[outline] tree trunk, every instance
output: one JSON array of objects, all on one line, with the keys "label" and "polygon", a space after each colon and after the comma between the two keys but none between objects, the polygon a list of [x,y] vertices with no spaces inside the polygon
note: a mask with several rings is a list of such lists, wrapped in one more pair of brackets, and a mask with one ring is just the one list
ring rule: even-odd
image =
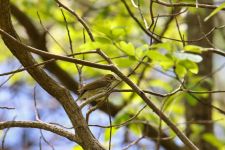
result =
[{"label": "tree trunk", "polygon": [[[210,10],[204,9],[199,9],[198,7],[197,11],[197,15],[189,13],[186,18],[187,23],[188,27],[188,40],[198,39],[200,36],[204,36],[203,32],[208,33],[213,27],[213,19],[211,19],[206,22],[203,21],[205,17],[209,14],[210,14]],[[198,102],[195,106],[191,105],[187,102],[186,103],[186,120],[188,121],[192,120],[197,121],[211,120],[212,118],[212,109],[213,108],[208,105],[204,105],[203,103],[211,104],[212,102],[212,95],[210,94],[205,98],[200,97],[201,103]],[[213,124],[201,124],[201,128],[202,126],[204,128],[198,136],[198,140],[194,141],[198,148],[202,150],[213,150],[216,148],[202,138],[205,133],[212,133],[213,135]],[[212,53],[208,53],[203,55],[203,60],[204,61],[199,64],[199,75],[204,76],[210,74],[212,71]],[[213,34],[212,34],[208,36],[207,35],[207,39],[205,38],[202,40],[195,43],[194,44],[204,47],[211,47],[208,41],[212,41],[213,37]],[[212,90],[212,85],[203,81],[204,82],[201,86],[208,90]],[[192,134],[191,126],[187,124],[186,133],[189,138]],[[200,0],[197,2],[201,3],[205,3],[205,1],[204,0]],[[214,1],[210,0],[206,2],[209,3],[214,3],[212,2]],[[210,79],[212,79],[211,75],[210,77],[209,75]]]}]

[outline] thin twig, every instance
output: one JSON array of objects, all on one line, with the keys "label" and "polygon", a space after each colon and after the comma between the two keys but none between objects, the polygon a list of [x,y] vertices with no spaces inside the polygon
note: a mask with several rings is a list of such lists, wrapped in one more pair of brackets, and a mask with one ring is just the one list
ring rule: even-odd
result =
[{"label": "thin twig", "polygon": [[135,145],[145,137],[143,136],[141,136],[141,137],[137,139],[131,143],[126,146],[127,147],[122,148],[122,150],[127,150],[128,149],[134,145]]},{"label": "thin twig", "polygon": [[12,107],[0,106],[0,110],[1,109],[13,110],[17,108]]},{"label": "thin twig", "polygon": [[94,38],[94,37],[89,27],[84,20],[80,17],[79,16],[76,12],[72,10],[57,0],[55,0],[56,2],[59,6],[60,7],[62,7],[77,18],[77,19],[83,26],[87,32],[91,40],[91,41],[95,41]]},{"label": "thin twig", "polygon": [[67,54],[67,52],[64,48],[54,37],[48,30],[44,25],[42,22],[41,18],[37,10],[37,14],[40,24],[46,33],[48,33],[48,34],[59,47]]},{"label": "thin twig", "polygon": [[151,32],[150,31],[145,29],[145,27],[143,27],[143,26],[140,22],[134,15],[130,9],[128,5],[125,0],[121,0],[124,5],[126,8],[129,14],[139,26],[147,35],[155,40],[155,41],[160,42],[162,41]]},{"label": "thin twig", "polygon": [[[146,105],[145,105],[138,111],[137,112],[134,116],[133,116],[124,122],[119,124],[107,126],[104,126],[104,128],[110,128],[114,127],[118,128],[124,126],[125,126],[130,122],[136,118],[137,118],[140,113],[148,106]],[[99,126],[97,125],[88,125],[91,126]],[[103,127],[102,125],[101,127]]]},{"label": "thin twig", "polygon": [[[8,131],[9,133],[10,127],[8,127],[5,132],[2,138],[2,150],[5,150],[5,142]],[[17,117],[13,117],[13,122],[16,118]]]},{"label": "thin twig", "polygon": [[[0,88],[1,87],[11,79],[15,74],[15,72],[13,73],[4,81],[0,84]],[[19,68],[21,68],[20,66]]]}]

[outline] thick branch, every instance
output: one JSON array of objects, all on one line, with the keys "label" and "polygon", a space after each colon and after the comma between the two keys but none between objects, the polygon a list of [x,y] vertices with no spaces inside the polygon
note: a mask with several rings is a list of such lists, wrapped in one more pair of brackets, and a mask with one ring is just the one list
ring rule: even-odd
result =
[{"label": "thick branch", "polygon": [[46,123],[38,121],[8,121],[4,122],[0,122],[0,129],[2,130],[8,128],[15,127],[30,128],[43,129],[64,137],[79,144],[81,143],[81,142],[78,136],[75,135],[61,128],[56,126],[57,125],[53,125]]},{"label": "thick branch", "polygon": [[[135,91],[145,102],[164,122],[169,126],[186,145],[190,148],[195,150],[199,149],[176,127],[176,125],[171,122],[167,116],[156,107],[138,86],[136,85],[119,70],[120,69],[113,65],[105,65],[97,64],[82,60],[70,58],[62,56],[47,53],[31,47],[25,45],[19,42],[14,38],[9,35],[2,30],[0,31],[6,44],[14,54],[15,56],[20,57],[19,59],[24,66],[31,64],[27,63],[27,59],[32,60],[33,58],[23,50],[31,51],[44,56],[51,58],[59,59],[84,65],[112,71],[115,73]],[[76,130],[78,135],[82,141],[85,141],[82,146],[87,148],[91,146],[99,147],[98,143],[91,138],[90,131],[88,130],[81,113],[76,103],[74,103],[72,98],[68,91],[60,87],[39,68],[35,68],[34,70],[28,70],[31,75],[41,84],[44,89],[59,100],[59,101],[63,106],[70,118],[72,123]],[[24,59],[24,56],[20,56],[22,52],[30,56]],[[5,29],[6,28],[8,32],[7,27],[1,25],[1,28]],[[3,6],[0,10],[4,10],[2,9],[8,6]],[[4,12],[0,14],[7,14],[7,12],[2,11]],[[45,80],[41,80],[43,79],[39,76],[43,76]],[[15,49],[20,52],[16,53]],[[3,4],[2,0],[0,0],[1,4]],[[11,18],[7,18],[8,21]],[[95,143],[97,145],[91,145]],[[10,24],[11,28],[13,26]],[[5,25],[5,22],[2,23]],[[31,62],[34,63],[34,60]],[[9,32],[12,33],[12,31]]]},{"label": "thick branch", "polygon": [[[42,50],[47,51],[46,42],[46,38],[45,34],[40,34],[38,29],[37,28],[26,14],[25,14],[14,5],[12,3],[11,6],[12,13],[19,22],[25,29],[27,34],[29,37],[29,39],[34,47]],[[70,90],[77,94],[78,87],[78,83],[66,72],[55,62],[54,61],[50,63],[45,65],[46,69],[51,72],[54,76]],[[43,60],[48,60],[48,58],[42,57]]]},{"label": "thick branch", "polygon": [[0,34],[1,33],[6,36],[18,45],[29,51],[52,58],[52,57],[56,59],[65,60],[71,62],[76,62],[76,63],[85,65],[98,68],[101,69],[110,70],[116,74],[133,89],[146,103],[167,125],[171,128],[186,145],[195,150],[197,150],[198,149],[175,125],[170,121],[168,117],[159,110],[150,100],[138,86],[136,85],[119,70],[120,69],[113,65],[105,65],[97,64],[82,60],[76,59],[58,55],[48,53],[25,45],[19,42],[15,39],[6,33],[2,30],[0,30]]},{"label": "thick branch", "polygon": [[[97,149],[104,149],[100,144],[93,136],[88,127],[77,104],[74,101],[74,100],[68,90],[62,87],[45,73],[43,69],[39,67],[34,68],[30,69],[27,70],[32,77],[39,83],[42,88],[46,90],[49,94],[56,98],[63,107],[67,114],[73,126],[76,131],[77,135],[81,140],[81,146],[85,149],[91,149],[91,147],[93,147]],[[24,67],[29,66],[31,66],[37,63],[29,52],[25,49],[28,49],[22,45],[12,41],[12,35],[14,41],[18,41],[15,39],[19,39],[12,25],[10,15],[10,5],[8,0],[0,0],[0,29],[4,29],[0,32],[3,33],[3,30],[7,32],[11,37],[11,38],[5,34],[2,34],[2,40],[3,38],[4,42],[9,49],[13,54],[21,63]]]},{"label": "thick branch", "polygon": [[10,40],[10,42],[12,42],[23,49],[27,50],[28,51],[51,59],[51,58],[64,61],[70,62],[83,65],[86,66],[97,68],[105,70],[112,70],[112,65],[105,65],[89,62],[91,61],[87,61],[78,59],[65,56],[58,55],[47,52],[45,52],[43,51],[30,46],[28,46],[20,42],[16,39],[3,30],[1,29],[0,28],[0,33],[5,36],[7,36],[8,40]]}]

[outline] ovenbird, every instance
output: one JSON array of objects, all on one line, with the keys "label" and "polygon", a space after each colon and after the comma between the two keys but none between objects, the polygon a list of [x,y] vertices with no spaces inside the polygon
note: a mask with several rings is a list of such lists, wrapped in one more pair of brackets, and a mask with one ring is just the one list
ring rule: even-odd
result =
[{"label": "ovenbird", "polygon": [[[114,86],[117,81],[119,81],[119,80],[115,78],[116,77],[111,74],[107,74],[101,78],[94,81],[85,85],[79,89],[79,99],[81,99],[86,100],[86,99],[96,95],[97,94],[105,92]],[[96,101],[100,101],[105,99],[105,97],[101,98]]]}]

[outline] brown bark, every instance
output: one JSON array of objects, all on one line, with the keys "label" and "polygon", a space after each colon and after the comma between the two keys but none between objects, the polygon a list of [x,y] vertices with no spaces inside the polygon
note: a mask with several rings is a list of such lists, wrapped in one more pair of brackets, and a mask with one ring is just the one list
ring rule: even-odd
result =
[{"label": "brown bark", "polygon": [[[197,14],[193,14],[189,13],[186,19],[188,27],[188,40],[195,39],[199,38],[199,36],[205,36],[202,32],[206,33],[212,29],[213,27],[213,19],[211,19],[206,22],[203,21],[206,16],[210,14],[211,11],[210,11],[206,9],[198,9]],[[195,106],[190,105],[187,101],[186,103],[186,120],[188,121],[193,120],[197,121],[198,120],[211,120],[212,118],[212,107],[203,104],[198,102]],[[202,124],[200,125],[204,128],[203,130],[200,134],[199,136],[199,140],[195,142],[199,148],[199,149],[204,150],[211,150],[216,149],[206,141],[202,138],[205,133],[212,133],[213,135],[213,124]],[[203,54],[203,62],[200,63],[199,68],[199,75],[204,76],[210,74],[212,71],[212,54],[210,53],[205,53],[207,54]],[[207,39],[205,39],[193,44],[205,47],[211,47]],[[212,102],[212,96],[211,94],[206,98],[202,98],[201,96],[200,100],[205,103],[211,104]],[[190,127],[190,125],[187,125],[186,132],[186,133],[189,138],[192,133],[193,133]],[[210,91],[212,90],[212,86],[208,83],[204,82],[203,87]],[[212,41],[213,37],[213,33],[207,37],[209,41]],[[204,1],[205,0],[200,0],[199,3],[203,3]],[[212,0],[208,2],[212,4]]]},{"label": "brown bark", "polygon": [[[88,127],[77,104],[74,101],[71,95],[68,90],[64,88],[59,85],[51,78],[45,73],[41,67],[38,67],[30,69],[27,70],[29,74],[33,77],[33,79],[37,81],[40,85],[44,89],[51,95],[57,99],[61,104],[65,110],[76,132],[76,133],[81,140],[81,145],[84,149],[91,150],[95,149],[97,150],[104,149],[100,144],[94,137]],[[2,36],[2,38],[5,44],[16,58],[17,58],[24,67],[29,66],[36,64],[36,62],[30,53],[25,49],[16,43],[10,42],[9,38],[6,36]],[[19,40],[19,38],[15,31],[11,22],[10,13],[10,7],[9,0],[0,0],[0,28],[2,29],[9,34]]]}]

